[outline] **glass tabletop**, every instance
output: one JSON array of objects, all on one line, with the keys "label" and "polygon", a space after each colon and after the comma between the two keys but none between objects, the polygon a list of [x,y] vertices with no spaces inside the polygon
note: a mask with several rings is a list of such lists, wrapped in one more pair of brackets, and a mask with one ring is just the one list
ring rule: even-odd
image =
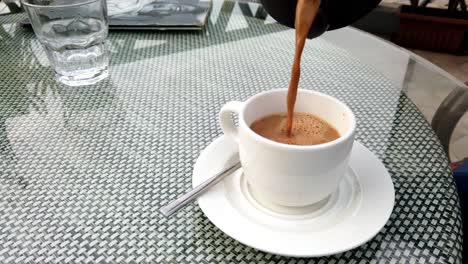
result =
[{"label": "glass tabletop", "polygon": [[210,222],[194,202],[168,220],[157,210],[190,188],[193,165],[201,150],[221,134],[216,115],[223,104],[232,100],[243,100],[261,91],[287,87],[294,46],[294,31],[276,23],[258,4],[215,0],[205,31],[112,31],[109,37],[111,56],[110,78],[92,86],[70,88],[56,84],[44,52],[32,31],[23,28],[17,23],[25,18],[24,14],[0,16],[0,188],[0,262],[19,262],[55,263],[72,262],[107,263],[151,263],[156,262],[179,263],[211,262],[262,263],[328,263],[409,261],[432,263],[460,263],[462,243],[459,202],[444,149],[426,118],[411,99],[411,86],[419,87],[416,72],[431,71],[424,80],[430,82],[441,81],[456,89],[461,85],[434,66],[406,52],[351,28],[335,31],[309,42],[304,53],[301,88],[321,91],[341,99],[353,109],[358,120],[357,139],[381,159],[391,174],[396,193],[395,207],[389,221],[376,237],[357,249],[320,259],[292,259],[268,254],[243,245],[223,233]]},{"label": "glass tabletop", "polygon": [[450,158],[451,161],[458,161],[468,157],[467,143],[468,139],[468,116],[466,112],[468,108],[468,86],[445,71],[414,53],[367,33],[350,27],[324,34],[322,38],[346,50],[364,63],[378,71],[394,84],[396,88],[402,90],[418,108],[436,132]]}]

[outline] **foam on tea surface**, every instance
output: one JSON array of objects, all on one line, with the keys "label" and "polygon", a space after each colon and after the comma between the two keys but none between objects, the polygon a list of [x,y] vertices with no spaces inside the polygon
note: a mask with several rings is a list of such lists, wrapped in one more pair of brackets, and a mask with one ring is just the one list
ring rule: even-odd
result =
[{"label": "foam on tea surface", "polygon": [[333,126],[324,120],[314,115],[307,113],[295,113],[293,119],[293,127],[290,135],[287,134],[287,113],[279,113],[264,117],[255,121],[251,126],[251,129],[258,134],[268,139],[281,143],[293,145],[314,145],[321,144],[332,141],[339,138],[339,133]]}]

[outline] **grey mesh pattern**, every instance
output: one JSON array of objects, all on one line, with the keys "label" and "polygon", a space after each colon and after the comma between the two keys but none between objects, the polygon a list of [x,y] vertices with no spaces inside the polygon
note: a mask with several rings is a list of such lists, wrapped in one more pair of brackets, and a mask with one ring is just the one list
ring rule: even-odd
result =
[{"label": "grey mesh pattern", "polygon": [[347,103],[355,112],[358,119],[358,139],[383,161],[392,176],[396,192],[396,202],[393,214],[384,229],[373,239],[357,249],[341,254],[319,259],[292,259],[263,253],[243,245],[222,233],[203,214],[196,204],[188,206],[170,219],[163,217],[157,209],[190,188],[192,166],[200,151],[221,133],[217,120],[217,112],[224,103],[231,100],[243,100],[260,91],[287,86],[294,45],[293,31],[274,23],[251,17],[265,18],[266,14],[254,4],[239,4],[215,1],[210,23],[205,32],[111,32],[109,42],[112,53],[110,79],[91,87],[69,88],[57,85],[39,44],[32,33],[16,24],[24,15],[0,16],[0,263],[317,263],[460,263],[462,236],[458,199],[445,154],[432,130],[413,104],[381,75],[354,58],[351,54],[320,39],[310,42],[304,53],[301,87],[321,91],[337,97]]}]

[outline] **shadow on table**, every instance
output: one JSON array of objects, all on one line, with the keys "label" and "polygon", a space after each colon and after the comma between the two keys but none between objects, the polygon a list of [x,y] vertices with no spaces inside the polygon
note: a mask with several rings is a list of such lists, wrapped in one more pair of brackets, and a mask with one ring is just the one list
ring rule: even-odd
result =
[{"label": "shadow on table", "polygon": [[108,118],[112,117],[111,113],[116,110],[116,99],[114,91],[115,88],[110,77],[104,80],[97,83],[97,84],[79,88],[60,85],[59,90],[60,97],[63,104],[63,112],[62,110],[64,125],[66,129],[80,133],[85,133],[91,131],[98,130],[108,122]]},{"label": "shadow on table", "polygon": [[[0,23],[0,49],[5,57],[0,60],[0,72],[9,78],[0,80],[0,153],[2,165],[2,176],[6,179],[12,180],[24,188],[27,186],[27,182],[21,175],[17,175],[12,168],[16,165],[17,159],[10,142],[7,131],[6,119],[27,115],[32,111],[36,111],[40,112],[45,110],[45,103],[40,94],[44,94],[48,91],[56,91],[57,85],[53,79],[52,72],[48,67],[42,66],[33,54],[32,47],[28,41],[33,37],[31,33],[24,32],[24,30],[14,23]],[[17,17],[12,15],[8,15],[3,17]]]}]

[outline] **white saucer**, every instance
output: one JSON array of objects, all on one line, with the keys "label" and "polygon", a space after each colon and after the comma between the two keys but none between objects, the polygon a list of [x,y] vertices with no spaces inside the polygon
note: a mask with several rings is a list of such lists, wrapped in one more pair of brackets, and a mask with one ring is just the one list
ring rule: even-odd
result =
[{"label": "white saucer", "polygon": [[[315,257],[335,254],[355,248],[363,244],[375,236],[385,224],[389,218],[394,204],[394,188],[391,178],[386,169],[379,159],[359,142],[355,142],[350,160],[350,168],[336,191],[328,199],[311,206],[299,208],[295,208],[276,206],[255,200],[251,194],[241,169],[237,171],[212,188],[198,199],[199,206],[212,223],[228,235],[244,244],[263,251],[279,255],[299,257]],[[194,167],[193,178],[193,186],[197,185],[230,164],[237,152],[237,143],[222,135],[209,145],[201,154]]]}]

